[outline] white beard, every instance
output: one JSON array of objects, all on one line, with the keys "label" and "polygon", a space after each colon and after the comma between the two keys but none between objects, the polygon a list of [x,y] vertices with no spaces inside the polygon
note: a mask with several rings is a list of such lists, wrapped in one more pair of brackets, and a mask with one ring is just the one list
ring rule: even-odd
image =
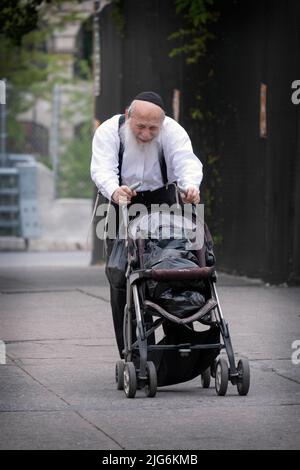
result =
[{"label": "white beard", "polygon": [[152,160],[153,157],[157,157],[160,144],[160,134],[154,138],[149,142],[142,143],[138,143],[130,127],[129,121],[128,119],[120,129],[121,139],[127,152],[131,156],[130,160],[135,161],[135,159],[139,158],[143,155],[145,159]]},{"label": "white beard", "polygon": [[138,173],[139,178],[143,183],[143,190],[147,189],[153,186],[158,187],[162,187],[161,175],[159,163],[159,154],[161,146],[160,132],[154,139],[149,142],[143,143],[138,143],[130,127],[129,121],[128,119],[120,129],[120,136],[125,148],[122,169],[122,174],[123,184],[130,185],[137,181],[138,166],[140,169],[142,164],[144,169],[143,174]]}]

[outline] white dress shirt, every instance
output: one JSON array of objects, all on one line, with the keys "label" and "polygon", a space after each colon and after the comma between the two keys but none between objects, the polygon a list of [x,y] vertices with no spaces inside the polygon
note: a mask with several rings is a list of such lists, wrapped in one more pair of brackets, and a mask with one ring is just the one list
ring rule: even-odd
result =
[{"label": "white dress shirt", "polygon": [[[171,183],[176,181],[179,187],[185,190],[189,186],[193,186],[199,188],[203,176],[202,169],[202,164],[193,152],[191,141],[186,131],[176,121],[171,118],[166,116],[163,123],[160,135],[160,140],[163,150],[167,168],[168,182]],[[101,124],[96,130],[93,138],[91,168],[91,178],[101,192],[106,198],[110,199],[115,190],[119,187],[118,165],[119,163],[118,158],[120,142],[118,126],[120,115],[116,115]],[[123,157],[121,175],[123,184],[128,186],[137,182],[142,183],[138,191],[154,190],[163,186],[163,181],[158,156],[152,161],[145,161],[142,154],[140,160],[131,162],[125,146]]]}]

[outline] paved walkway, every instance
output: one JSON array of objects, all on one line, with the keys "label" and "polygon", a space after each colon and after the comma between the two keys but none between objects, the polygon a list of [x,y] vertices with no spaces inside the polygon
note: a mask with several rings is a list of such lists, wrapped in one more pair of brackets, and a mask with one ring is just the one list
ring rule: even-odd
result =
[{"label": "paved walkway", "polygon": [[248,397],[239,397],[236,389],[230,383],[226,397],[217,397],[213,383],[210,389],[201,389],[199,378],[187,383],[161,388],[154,399],[145,398],[143,391],[138,391],[135,399],[129,401],[121,390],[117,392],[114,381],[114,367],[117,357],[109,305],[109,297],[103,266],[88,267],[89,254],[82,252],[76,261],[72,254],[30,254],[31,266],[27,255],[0,253],[0,339],[6,343],[7,365],[0,365],[0,449],[7,449],[270,449],[295,449],[300,447],[300,365],[293,365],[291,359],[293,341],[300,340],[300,288],[268,287],[259,282],[225,275],[220,276],[218,290],[225,318],[229,321],[234,349],[238,357],[248,356],[251,364],[251,387]]}]

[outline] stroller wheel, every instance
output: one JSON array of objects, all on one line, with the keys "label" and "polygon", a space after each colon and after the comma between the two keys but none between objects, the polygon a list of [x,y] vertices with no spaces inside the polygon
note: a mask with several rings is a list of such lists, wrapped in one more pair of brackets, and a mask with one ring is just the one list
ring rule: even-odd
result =
[{"label": "stroller wheel", "polygon": [[216,371],[217,361],[215,358],[210,367],[210,373],[212,378],[215,378],[216,376]]},{"label": "stroller wheel", "polygon": [[243,359],[239,360],[237,368],[239,376],[237,384],[238,393],[243,396],[247,395],[250,387],[250,368],[248,359]]},{"label": "stroller wheel", "polygon": [[134,364],[131,362],[126,362],[124,366],[124,391],[128,399],[129,398],[134,398],[136,393],[137,387],[137,383],[136,372]]},{"label": "stroller wheel", "polygon": [[156,395],[157,389],[157,374],[155,366],[153,362],[152,361],[148,361],[146,365],[147,375],[147,382],[145,386],[145,392],[147,397],[153,397]]},{"label": "stroller wheel", "polygon": [[216,370],[215,385],[216,391],[219,396],[223,396],[226,394],[228,385],[228,377],[229,375],[228,366],[227,362],[225,358],[222,357],[218,360]]},{"label": "stroller wheel", "polygon": [[117,361],[115,369],[115,378],[117,386],[117,390],[123,390],[124,386],[124,362],[120,360],[118,361]]},{"label": "stroller wheel", "polygon": [[211,375],[210,372],[210,367],[203,371],[203,373],[201,375],[201,383],[203,388],[209,388],[210,384]]}]

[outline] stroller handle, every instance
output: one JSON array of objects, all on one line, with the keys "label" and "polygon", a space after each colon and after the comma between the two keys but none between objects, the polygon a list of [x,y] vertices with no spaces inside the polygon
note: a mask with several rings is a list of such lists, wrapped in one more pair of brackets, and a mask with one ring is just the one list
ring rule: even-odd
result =
[{"label": "stroller handle", "polygon": [[138,182],[133,184],[129,186],[128,186],[130,190],[134,190],[141,186],[142,183],[140,182]]},{"label": "stroller handle", "polygon": [[179,186],[177,187],[179,192],[180,193],[184,194],[185,197],[187,195],[187,191],[182,188],[180,188]]},{"label": "stroller handle", "polygon": [[151,269],[146,271],[146,275],[157,281],[165,282],[169,281],[182,280],[189,280],[206,279],[211,277],[214,272],[214,267],[198,267],[196,268],[192,268],[186,269],[188,268],[170,269]]}]

